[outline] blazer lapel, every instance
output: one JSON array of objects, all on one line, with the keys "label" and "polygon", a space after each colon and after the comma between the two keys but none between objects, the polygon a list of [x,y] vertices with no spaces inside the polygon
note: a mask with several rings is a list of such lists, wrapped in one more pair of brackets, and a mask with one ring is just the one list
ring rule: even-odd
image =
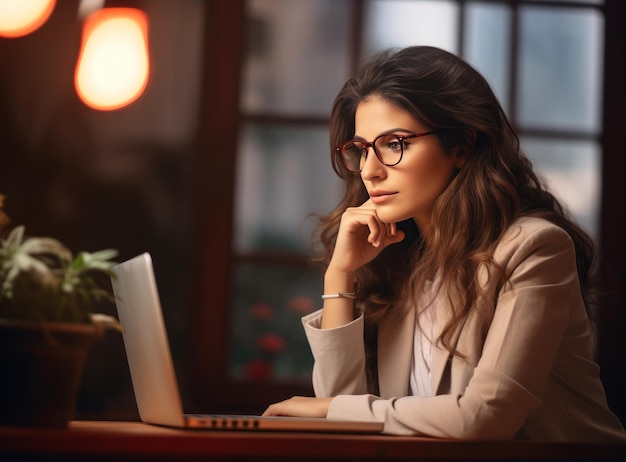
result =
[{"label": "blazer lapel", "polygon": [[[387,399],[393,397],[410,395],[410,374],[413,358],[413,346],[416,324],[416,312],[414,307],[410,307],[398,316],[382,322],[378,333],[378,371],[380,396]],[[432,352],[431,381],[433,394],[444,393],[449,390],[439,390],[447,367],[452,364],[453,356],[443,347],[434,344]],[[437,308],[437,337],[451,317],[451,311],[448,303],[443,296],[439,300]],[[456,347],[459,342],[466,320],[457,329],[452,338],[452,345]]]},{"label": "blazer lapel", "polygon": [[[448,365],[452,363],[453,358],[450,352],[441,345],[437,344],[433,346],[432,354],[431,375],[431,382],[433,395],[438,394],[445,371]],[[437,308],[437,334],[435,338],[438,338],[445,326],[451,318],[451,310],[448,302],[443,296],[439,301]],[[465,320],[457,328],[452,338],[451,346],[456,346],[459,340],[460,334],[462,332]]]},{"label": "blazer lapel", "polygon": [[405,309],[405,314],[381,324],[378,337],[378,371],[380,395],[384,398],[407,396],[409,392],[409,381],[413,351],[413,344],[416,324],[415,315],[415,308]]}]

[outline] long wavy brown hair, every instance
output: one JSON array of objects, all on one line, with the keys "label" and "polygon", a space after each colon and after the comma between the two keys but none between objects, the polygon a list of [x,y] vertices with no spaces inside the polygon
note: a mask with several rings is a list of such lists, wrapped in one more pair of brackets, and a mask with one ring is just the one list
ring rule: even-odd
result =
[{"label": "long wavy brown hair", "polygon": [[476,272],[480,265],[490,264],[494,248],[505,231],[520,216],[543,217],[564,229],[572,237],[576,250],[578,273],[589,312],[591,300],[591,278],[595,247],[587,234],[571,220],[561,204],[545,187],[534,172],[531,163],[520,149],[518,138],[486,80],[470,65],[455,55],[434,47],[418,46],[379,53],[363,66],[355,76],[347,81],[334,101],[330,122],[330,146],[333,169],[345,182],[345,194],[335,210],[320,220],[318,235],[323,248],[319,260],[326,265],[332,256],[341,216],[346,208],[360,205],[369,198],[360,176],[347,171],[336,152],[336,147],[354,136],[356,107],[360,102],[372,97],[378,97],[407,111],[423,124],[435,130],[445,151],[455,148],[467,158],[466,164],[458,171],[434,205],[427,240],[410,219],[397,225],[408,234],[402,242],[388,247],[374,260],[358,270],[356,279],[357,305],[365,315],[366,341],[370,378],[375,383],[376,333],[381,319],[403,309],[409,297],[422,293],[428,281],[441,280],[439,289],[449,300],[453,313],[437,341],[453,353],[452,334],[468,315],[481,295]]}]

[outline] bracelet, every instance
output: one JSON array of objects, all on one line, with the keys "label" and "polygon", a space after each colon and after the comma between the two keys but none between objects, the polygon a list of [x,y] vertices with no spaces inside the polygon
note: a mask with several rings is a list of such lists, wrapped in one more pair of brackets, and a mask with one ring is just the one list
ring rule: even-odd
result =
[{"label": "bracelet", "polygon": [[341,298],[356,299],[356,296],[354,292],[350,293],[348,292],[344,293],[338,292],[340,293],[332,294],[324,294],[320,297],[323,299],[330,299]]}]

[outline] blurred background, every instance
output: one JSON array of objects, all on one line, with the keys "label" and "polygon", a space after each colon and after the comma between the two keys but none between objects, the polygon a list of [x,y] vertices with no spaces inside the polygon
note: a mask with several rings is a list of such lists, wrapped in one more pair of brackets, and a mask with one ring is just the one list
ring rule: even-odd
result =
[{"label": "blurred background", "polygon": [[[522,146],[544,178],[596,242],[610,270],[603,274],[611,290],[598,317],[599,343],[597,353],[612,408],[625,420],[624,337],[626,303],[618,282],[625,279],[625,226],[621,217],[626,188],[618,173],[625,171],[621,123],[624,103],[625,6],[618,0],[543,1],[501,0],[155,0],[145,1],[57,0],[42,25],[22,35],[0,33],[0,193],[6,195],[5,208],[15,223],[24,223],[28,234],[55,236],[75,251],[118,248],[121,261],[148,250],[153,256],[163,309],[186,411],[261,412],[269,403],[296,394],[310,394],[311,358],[299,318],[320,307],[321,271],[307,262],[316,215],[331,211],[343,191],[329,163],[328,118],[331,102],[345,80],[372,54],[388,47],[435,45],[466,58],[487,78],[521,137]],[[145,77],[131,100],[106,108],[90,102],[74,77],[87,50],[83,44],[93,14],[117,7],[141,9],[147,27],[143,48],[132,62],[146,61]],[[121,337],[111,332],[89,352],[76,417],[102,419],[137,419],[136,409]]]}]

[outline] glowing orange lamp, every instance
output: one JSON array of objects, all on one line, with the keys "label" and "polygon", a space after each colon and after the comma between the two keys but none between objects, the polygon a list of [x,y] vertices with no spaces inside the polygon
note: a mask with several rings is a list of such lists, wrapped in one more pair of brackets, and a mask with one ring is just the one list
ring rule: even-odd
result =
[{"label": "glowing orange lamp", "polygon": [[147,15],[141,10],[133,8],[104,8],[95,11],[88,16],[84,23],[81,48],[75,73],[75,88],[80,98],[87,106],[99,110],[115,110],[130,104],[140,97],[147,85],[150,71],[148,44],[148,24]]},{"label": "glowing orange lamp", "polygon": [[44,24],[52,12],[56,4],[56,0],[0,0],[0,37],[15,38],[26,35],[36,30]]}]

